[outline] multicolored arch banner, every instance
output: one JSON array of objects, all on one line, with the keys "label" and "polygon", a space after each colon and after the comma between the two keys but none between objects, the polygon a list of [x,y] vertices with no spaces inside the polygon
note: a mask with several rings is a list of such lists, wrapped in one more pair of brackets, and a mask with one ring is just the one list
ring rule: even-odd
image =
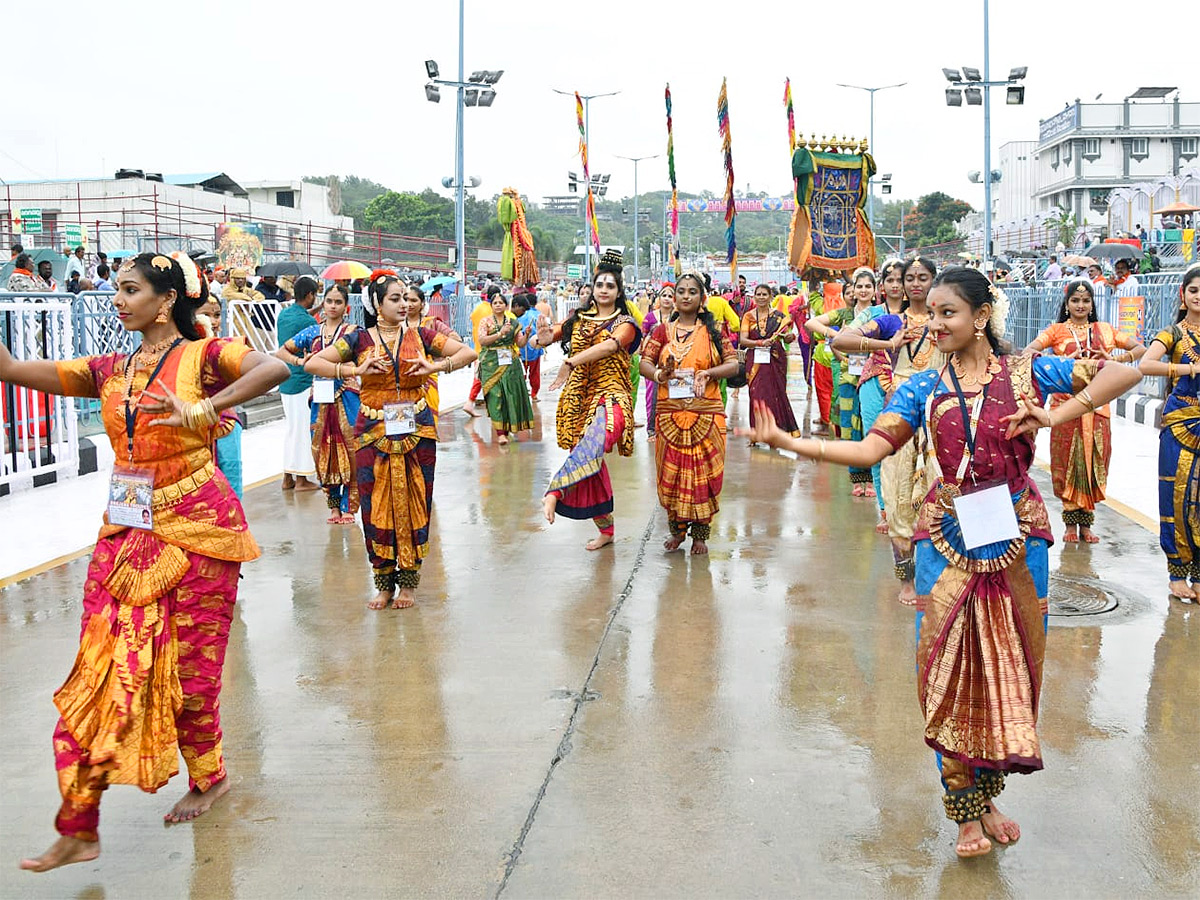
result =
[{"label": "multicolored arch banner", "polygon": [[[750,212],[789,211],[795,210],[795,202],[793,198],[735,198],[734,202],[737,213]],[[703,213],[719,213],[724,214],[726,210],[726,202],[724,198],[710,200],[698,199],[680,200],[678,206],[680,212]]]}]

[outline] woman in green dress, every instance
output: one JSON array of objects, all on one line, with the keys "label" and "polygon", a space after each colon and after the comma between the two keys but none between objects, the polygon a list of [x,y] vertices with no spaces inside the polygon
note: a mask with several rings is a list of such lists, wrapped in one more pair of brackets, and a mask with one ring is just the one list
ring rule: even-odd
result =
[{"label": "woman in green dress", "polygon": [[480,350],[479,375],[489,415],[497,434],[497,444],[508,444],[508,434],[533,429],[533,410],[518,350],[526,345],[527,336],[509,314],[507,297],[497,289],[490,298],[493,313],[480,321],[475,341]]}]

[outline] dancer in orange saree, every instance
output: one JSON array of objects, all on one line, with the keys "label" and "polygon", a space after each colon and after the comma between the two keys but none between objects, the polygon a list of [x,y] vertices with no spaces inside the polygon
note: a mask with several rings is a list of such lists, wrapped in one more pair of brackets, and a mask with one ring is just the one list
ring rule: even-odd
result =
[{"label": "dancer in orange saree", "polygon": [[40,857],[24,860],[20,867],[38,872],[99,856],[99,799],[110,784],[133,784],[153,793],[176,773],[181,750],[189,773],[189,790],[165,817],[168,822],[187,821],[207,811],[229,787],[222,754],[219,702],[222,668],[241,564],[259,556],[238,500],[212,458],[220,412],[268,391],[288,377],[287,366],[234,340],[200,339],[193,316],[207,298],[207,287],[191,259],[146,253],[127,261],[118,272],[113,302],[125,330],[142,332],[142,345],[131,355],[112,354],[60,362],[17,360],[0,344],[0,380],[42,392],[99,399],[104,426],[116,456],[108,509],[87,573],[79,652],[71,673],[54,698],[61,716],[53,736],[62,803],[54,824],[61,837]]},{"label": "dancer in orange saree", "polygon": [[[1051,468],[1054,494],[1063,502],[1064,543],[1096,543],[1100,540],[1091,530],[1096,505],[1104,500],[1111,449],[1110,409],[1102,406],[1078,419],[1055,427],[1050,436]],[[1134,337],[1118,332],[1108,323],[1098,321],[1092,283],[1081,278],[1069,283],[1057,319],[1025,348],[1026,352],[1051,351],[1056,355],[1077,359],[1111,359],[1131,364],[1147,351]],[[1063,394],[1051,398],[1051,408],[1055,408],[1067,399]]]},{"label": "dancer in orange saree", "polygon": [[690,531],[693,556],[706,554],[712,518],[719,509],[719,497],[723,482],[726,441],[726,418],[718,381],[738,373],[737,353],[704,304],[706,291],[702,278],[689,272],[676,281],[675,312],[670,321],[656,326],[642,351],[641,374],[657,385],[655,453],[659,500],[668,513],[669,536],[663,545],[669,551],[678,550]]},{"label": "dancer in orange saree", "polygon": [[[918,689],[926,744],[937,753],[947,817],[958,824],[957,855],[970,858],[991,852],[993,840],[1008,845],[1021,838],[1018,823],[1000,812],[995,803],[1008,773],[1030,773],[1043,768],[1038,725],[1045,646],[1045,622],[1051,536],[1046,510],[1031,475],[1036,429],[1075,419],[1124,393],[1141,378],[1138,370],[1113,362],[1010,355],[996,335],[1003,333],[1006,300],[974,269],[950,268],[939,275],[929,295],[930,334],[948,358],[939,368],[915,373],[899,387],[864,440],[832,442],[789,438],[766,414],[747,435],[806,457],[843,465],[868,466],[916,440],[931,481],[922,501],[915,533],[915,575],[920,601],[916,615]],[[1036,404],[1055,392],[1074,395],[1054,410]]]}]

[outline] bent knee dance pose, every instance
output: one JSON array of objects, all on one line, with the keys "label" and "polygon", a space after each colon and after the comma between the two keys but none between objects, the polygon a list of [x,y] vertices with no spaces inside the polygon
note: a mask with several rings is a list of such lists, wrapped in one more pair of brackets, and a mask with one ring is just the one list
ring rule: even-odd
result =
[{"label": "bent knee dance pose", "polygon": [[542,506],[548,522],[553,523],[557,513],[573,519],[592,519],[600,534],[586,545],[589,550],[598,550],[614,541],[613,492],[604,456],[616,448],[621,456],[632,455],[634,431],[633,403],[629,373],[631,354],[640,344],[640,330],[628,311],[622,277],[621,254],[609,250],[596,268],[588,304],[575,311],[560,325],[539,327],[538,342],[543,347],[561,338],[567,355],[550,390],[562,389],[556,413],[558,446],[571,452],[551,481]]},{"label": "bent knee dance pose", "polygon": [[[949,358],[940,369],[915,373],[897,390],[867,437],[854,443],[790,439],[767,417],[749,435],[808,457],[846,465],[868,465],[916,441],[932,483],[922,499],[915,535],[915,579],[922,600],[916,615],[918,694],[924,716],[924,740],[938,755],[946,815],[958,825],[957,855],[965,857],[990,853],[993,841],[1007,845],[1021,837],[1018,824],[1000,812],[995,801],[1009,773],[1031,773],[1044,767],[1037,730],[1045,646],[1046,598],[1049,578],[1048,547],[1052,540],[1046,510],[1031,476],[1036,430],[1078,418],[1130,389],[1141,378],[1138,370],[1112,362],[1008,355],[1000,342],[1006,302],[976,270],[957,268],[942,272],[930,293],[930,333]],[[1055,392],[1074,395],[1052,411],[1036,404]],[[975,530],[981,526],[992,528],[979,538]]]},{"label": "bent knee dance pose", "polygon": [[367,605],[372,609],[412,607],[420,580],[420,566],[427,550],[436,456],[436,420],[428,402],[427,381],[431,373],[452,371],[476,360],[475,352],[449,336],[424,326],[406,327],[404,307],[405,284],[395,275],[380,275],[370,284],[366,306],[368,327],[349,332],[306,362],[308,372],[326,378],[358,377],[361,381],[361,401],[357,423],[356,475],[367,552],[371,562],[377,594]]},{"label": "bent knee dance pose", "polygon": [[189,773],[189,791],[164,818],[171,823],[189,820],[207,811],[228,788],[219,711],[222,670],[241,564],[260,555],[235,494],[213,460],[220,413],[269,390],[289,377],[286,365],[235,340],[200,337],[194,315],[207,298],[207,286],[190,258],[146,253],[129,260],[119,269],[113,301],[125,330],[141,332],[142,345],[131,355],[112,354],[62,362],[17,360],[0,344],[0,380],[60,395],[96,398],[116,457],[109,508],[87,571],[79,652],[71,674],[53,698],[61,716],[54,731],[54,751],[62,802],[54,824],[61,837],[40,857],[24,860],[21,867],[38,872],[99,856],[99,802],[109,784],[132,784],[153,793],[176,774],[181,751]]}]

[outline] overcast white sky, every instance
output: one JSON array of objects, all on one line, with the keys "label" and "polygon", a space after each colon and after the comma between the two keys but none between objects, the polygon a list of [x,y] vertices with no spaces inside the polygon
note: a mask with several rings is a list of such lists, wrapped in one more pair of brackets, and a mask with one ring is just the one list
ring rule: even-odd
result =
[{"label": "overcast white sky", "polygon": [[[838,82],[872,86],[907,81],[906,87],[877,94],[874,151],[881,172],[893,173],[896,198],[942,190],[981,206],[982,189],[966,181],[966,171],[982,168],[982,108],[945,106],[942,67],[983,66],[982,0],[813,4],[752,0],[721,4],[618,0],[601,3],[566,3],[555,0],[466,1],[466,69],[505,69],[493,107],[466,110],[466,172],[484,180],[478,194],[488,197],[510,184],[534,198],[566,192],[566,173],[579,170],[573,102],[550,89],[622,93],[591,103],[592,172],[612,173],[609,197],[633,194],[632,164],[616,158],[665,151],[664,83],[670,81],[674,100],[677,173],[681,191],[723,190],[715,107],[722,76],[728,77],[737,189],[785,194],[791,189],[782,94],[785,76],[791,76],[799,131],[864,137],[868,129],[868,94],[836,87]],[[7,180],[111,175],[119,166],[171,173],[221,170],[242,181],[332,173],[366,176],[399,190],[420,190],[453,173],[454,105],[446,89],[438,106],[425,101],[423,59],[437,59],[446,78],[457,68],[458,0],[305,2],[206,0],[181,5],[144,0],[67,0],[53,4],[53,21],[38,12],[25,26],[41,33],[50,56],[40,66],[25,64],[12,86],[29,90],[0,120],[0,176]],[[1179,86],[1184,101],[1200,101],[1200,76],[1191,42],[1171,39],[1166,21],[1154,27],[1154,41],[1135,36],[1145,17],[1127,3],[1103,0],[1080,4],[1027,0],[991,0],[992,78],[1003,78],[1014,65],[1029,66],[1025,107],[1007,107],[1001,90],[993,93],[993,153],[1008,140],[1036,139],[1038,123],[1074,99],[1118,101],[1141,85]],[[640,164],[639,191],[667,187],[665,157]],[[74,64],[63,42],[72,36],[79,54]]]}]

